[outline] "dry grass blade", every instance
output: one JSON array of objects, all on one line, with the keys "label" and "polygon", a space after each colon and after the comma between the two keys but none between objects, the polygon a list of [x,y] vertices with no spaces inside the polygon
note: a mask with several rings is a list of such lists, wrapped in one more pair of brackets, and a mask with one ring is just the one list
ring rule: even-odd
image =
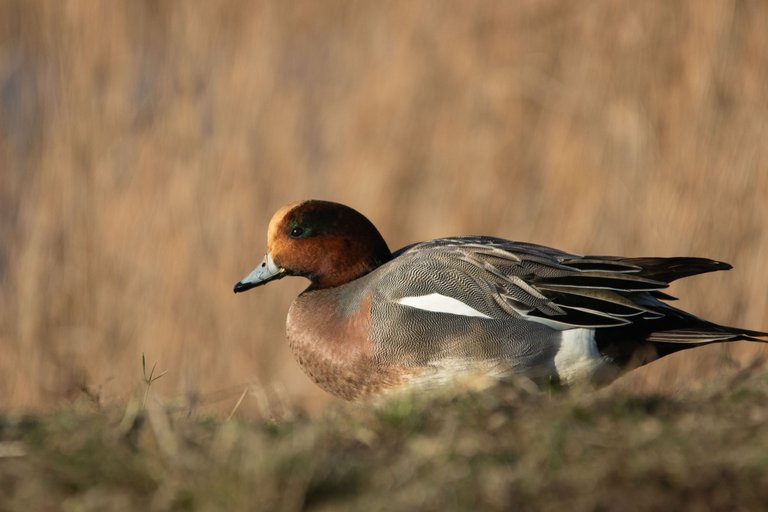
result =
[{"label": "dry grass blade", "polygon": [[145,389],[144,398],[142,404],[143,409],[146,405],[146,404],[152,383],[164,376],[167,372],[167,370],[158,375],[154,375],[156,367],[156,361],[152,366],[151,370],[147,374],[146,362],[144,353],[142,352],[141,356],[143,375],[145,385]]}]

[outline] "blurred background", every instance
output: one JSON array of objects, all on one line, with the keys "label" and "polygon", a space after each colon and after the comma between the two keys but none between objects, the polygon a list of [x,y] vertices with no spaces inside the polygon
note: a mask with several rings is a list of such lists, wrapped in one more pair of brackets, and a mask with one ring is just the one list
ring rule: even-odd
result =
[{"label": "blurred background", "polygon": [[[131,0],[113,2],[0,0],[0,406],[5,410],[45,410],[83,399],[110,403],[144,393],[141,354],[166,375],[152,384],[153,396],[202,411],[227,412],[244,396],[237,414],[255,414],[265,399],[317,411],[334,400],[310,383],[293,360],[283,334],[288,305],[307,283],[296,277],[235,297],[231,287],[261,260],[270,215],[284,203],[309,197],[343,202],[366,213],[393,247],[444,235],[484,234],[545,244],[578,253],[663,256],[696,255],[729,261],[736,270],[690,279],[671,288],[682,307],[717,322],[768,331],[768,3],[761,1],[681,1],[355,2],[328,0],[199,2]],[[677,392],[764,357],[762,347],[740,343],[696,349],[654,364],[616,383],[613,387]]]}]

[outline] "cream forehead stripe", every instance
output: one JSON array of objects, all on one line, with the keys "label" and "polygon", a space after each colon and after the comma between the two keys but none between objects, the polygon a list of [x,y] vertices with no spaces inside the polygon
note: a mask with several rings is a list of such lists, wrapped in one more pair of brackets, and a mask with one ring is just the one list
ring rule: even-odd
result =
[{"label": "cream forehead stripe", "polygon": [[277,210],[270,220],[268,228],[267,239],[268,249],[277,235],[277,231],[281,222],[288,213],[302,203],[300,202],[295,202],[286,205]]},{"label": "cream forehead stripe", "polygon": [[464,316],[475,317],[490,319],[491,317],[478,311],[466,304],[454,298],[442,295],[438,293],[433,293],[428,295],[404,297],[396,301],[400,304],[422,310],[440,313],[444,313]]}]

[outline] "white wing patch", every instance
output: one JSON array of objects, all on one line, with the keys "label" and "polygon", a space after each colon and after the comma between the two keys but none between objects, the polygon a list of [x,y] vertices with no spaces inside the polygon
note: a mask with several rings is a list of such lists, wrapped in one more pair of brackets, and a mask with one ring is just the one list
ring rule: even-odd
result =
[{"label": "white wing patch", "polygon": [[400,304],[422,310],[440,313],[444,313],[472,317],[491,319],[493,318],[478,311],[457,299],[437,293],[432,293],[427,295],[403,297],[397,301]]},{"label": "white wing patch", "polygon": [[562,382],[570,383],[576,380],[591,377],[607,360],[598,350],[594,336],[595,329],[578,328],[561,331],[561,344],[554,360],[556,370]]}]

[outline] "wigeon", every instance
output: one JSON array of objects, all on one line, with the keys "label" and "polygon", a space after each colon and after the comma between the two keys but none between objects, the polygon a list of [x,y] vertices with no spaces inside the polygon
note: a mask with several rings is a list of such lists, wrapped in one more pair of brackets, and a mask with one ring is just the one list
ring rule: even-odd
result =
[{"label": "wigeon", "polygon": [[483,236],[442,238],[410,245],[392,253],[378,230],[364,215],[349,207],[328,201],[310,200],[284,206],[275,213],[268,226],[267,254],[257,268],[233,287],[239,293],[287,276],[304,276],[311,284],[291,305],[287,319],[287,336],[292,351],[304,371],[323,389],[343,399],[355,400],[415,384],[441,382],[472,371],[495,377],[522,375],[539,384],[585,382],[607,384],[625,372],[672,353],[704,344],[742,340],[766,342],[767,333],[713,324],[662,302],[675,299],[661,291],[678,278],[732,268],[727,263],[694,257],[647,257],[579,256],[543,246]]}]

